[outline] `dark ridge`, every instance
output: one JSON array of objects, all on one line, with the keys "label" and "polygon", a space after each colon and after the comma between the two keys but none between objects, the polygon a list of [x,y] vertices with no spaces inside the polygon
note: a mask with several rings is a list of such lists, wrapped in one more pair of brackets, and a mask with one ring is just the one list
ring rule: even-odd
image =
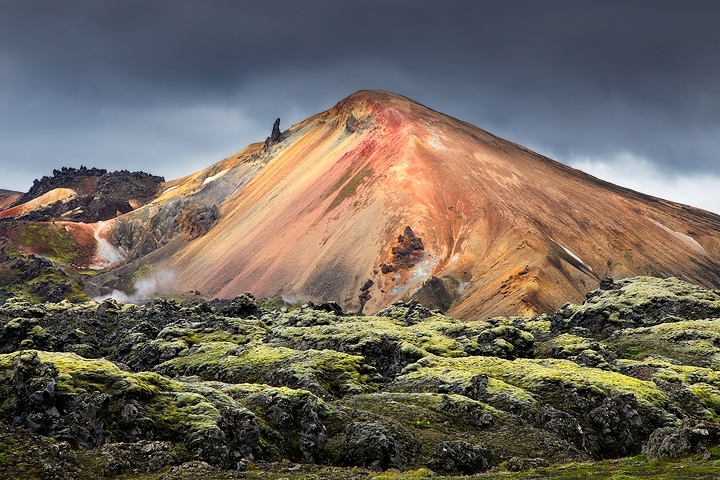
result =
[{"label": "dark ridge", "polygon": [[157,195],[164,178],[143,172],[132,172],[125,170],[108,172],[104,169],[88,168],[82,166],[78,169],[64,167],[59,170],[54,170],[52,177],[45,176],[35,181],[32,188],[12,205],[18,205],[29,201],[57,188],[71,188],[79,194],[71,199],[57,202],[31,212],[22,218],[33,221],[46,221],[58,219],[86,222],[94,222],[110,219],[133,210],[131,200],[140,205],[144,205]]},{"label": "dark ridge", "polygon": [[273,125],[272,131],[270,136],[266,138],[264,146],[264,151],[267,152],[270,147],[280,142],[285,139],[289,135],[289,131],[281,132],[279,127],[280,125],[280,118],[277,118]]},{"label": "dark ridge", "polygon": [[108,170],[95,168],[88,168],[81,165],[79,169],[71,167],[65,167],[53,170],[53,176],[44,176],[40,179],[34,179],[32,188],[14,203],[14,205],[22,204],[27,202],[57,188],[70,188],[79,191],[84,189],[83,183],[88,179],[98,178],[106,174]]}]

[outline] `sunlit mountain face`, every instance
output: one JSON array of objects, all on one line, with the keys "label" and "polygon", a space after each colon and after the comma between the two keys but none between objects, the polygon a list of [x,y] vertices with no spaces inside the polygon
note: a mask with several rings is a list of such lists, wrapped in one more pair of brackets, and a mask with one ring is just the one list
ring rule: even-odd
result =
[{"label": "sunlit mountain face", "polygon": [[[68,188],[54,189],[20,204],[10,192],[0,199],[1,217],[63,230],[82,249],[72,268],[100,272],[84,280],[86,292],[95,298],[110,295],[145,296],[154,294],[230,298],[248,291],[259,297],[280,295],[287,301],[338,301],[346,310],[373,313],[398,300],[413,298],[461,319],[478,319],[500,314],[530,315],[554,311],[567,301],[579,302],[606,277],[623,278],[637,275],[674,276],[712,288],[720,287],[720,216],[612,185],[401,96],[381,91],[360,91],[325,111],[283,131],[276,126],[269,138],[188,177],[162,183],[146,181],[124,211],[118,210],[113,218],[75,220],[65,211],[55,216],[48,205],[72,201],[79,193]],[[37,243],[22,246],[22,252],[46,255]],[[6,241],[21,242],[23,236],[4,228]],[[46,215],[27,220],[29,214],[43,208]]]}]

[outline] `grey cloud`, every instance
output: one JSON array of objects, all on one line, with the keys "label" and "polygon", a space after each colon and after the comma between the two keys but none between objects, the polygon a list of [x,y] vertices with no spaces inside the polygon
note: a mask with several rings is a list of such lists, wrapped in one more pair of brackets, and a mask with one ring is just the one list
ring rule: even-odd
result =
[{"label": "grey cloud", "polygon": [[[253,2],[223,1],[22,1],[0,1],[0,164],[31,164],[36,177],[64,164],[104,162],[102,156],[92,154],[113,145],[123,153],[112,156],[114,163],[133,157],[139,165],[154,164],[158,173],[171,177],[168,158],[198,170],[208,154],[232,153],[252,141],[261,141],[276,115],[282,117],[284,126],[327,108],[359,88],[380,88],[397,92],[504,137],[565,159],[573,155],[604,156],[626,151],[654,162],[664,171],[720,172],[716,153],[720,148],[720,64],[714,60],[720,40],[720,4],[712,1],[466,1],[370,0],[362,2],[293,1]],[[3,176],[0,188],[13,188],[7,181]],[[200,111],[206,112],[195,121],[190,115]],[[175,112],[179,120],[157,112]]]}]

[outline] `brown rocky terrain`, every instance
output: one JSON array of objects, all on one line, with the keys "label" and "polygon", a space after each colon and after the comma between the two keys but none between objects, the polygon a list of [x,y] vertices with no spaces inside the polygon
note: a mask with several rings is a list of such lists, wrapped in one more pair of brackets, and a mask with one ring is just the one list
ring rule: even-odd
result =
[{"label": "brown rocky terrain", "polygon": [[21,194],[23,193],[6,190],[0,189],[0,209],[5,209],[19,198],[23,195]]},{"label": "brown rocky terrain", "polygon": [[79,169],[63,167],[59,170],[54,170],[52,178],[47,176],[35,181],[30,190],[15,201],[11,207],[0,213],[0,218],[23,216],[26,220],[35,221],[67,220],[71,221],[89,223],[112,219],[147,203],[156,196],[163,178],[140,172],[130,172],[126,171],[108,172],[106,170],[81,166]]}]

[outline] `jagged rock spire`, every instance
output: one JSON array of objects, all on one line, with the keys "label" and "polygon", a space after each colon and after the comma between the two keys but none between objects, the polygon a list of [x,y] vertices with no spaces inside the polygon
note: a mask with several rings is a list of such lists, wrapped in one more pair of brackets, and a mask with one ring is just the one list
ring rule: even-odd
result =
[{"label": "jagged rock spire", "polygon": [[278,143],[281,139],[281,134],[279,126],[280,124],[280,118],[277,118],[273,125],[271,136],[267,137],[265,144],[265,151],[272,145]]}]

